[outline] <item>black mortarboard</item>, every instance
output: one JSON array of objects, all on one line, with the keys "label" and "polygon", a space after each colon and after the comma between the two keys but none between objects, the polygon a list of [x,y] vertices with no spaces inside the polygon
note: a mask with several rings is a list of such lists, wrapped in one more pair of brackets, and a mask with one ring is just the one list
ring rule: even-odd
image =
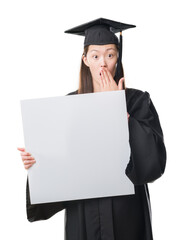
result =
[{"label": "black mortarboard", "polygon": [[[134,25],[132,25],[114,21],[108,19],[102,18],[100,18],[89,22],[70,29],[65,31],[65,33],[69,33],[78,35],[85,36],[84,45],[84,46],[93,45],[115,44],[119,46],[119,55],[116,73],[115,77],[117,82],[122,76],[122,69],[121,65],[122,53],[122,31],[130,28],[137,27]],[[118,42],[118,39],[115,33],[120,32],[120,39]]]}]

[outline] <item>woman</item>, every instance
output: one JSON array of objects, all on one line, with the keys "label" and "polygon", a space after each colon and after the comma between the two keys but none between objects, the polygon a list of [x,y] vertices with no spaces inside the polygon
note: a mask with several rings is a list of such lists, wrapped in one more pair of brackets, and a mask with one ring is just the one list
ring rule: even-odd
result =
[{"label": "woman", "polygon": [[[62,202],[30,205],[29,186],[27,181],[27,212],[28,220],[32,222],[49,218],[59,211],[65,208],[65,240],[152,240],[151,216],[150,201],[147,183],[152,182],[158,178],[164,173],[166,160],[166,152],[163,139],[163,135],[158,115],[152,102],[149,93],[134,89],[125,88],[125,84],[123,70],[121,62],[121,36],[119,43],[115,33],[117,29],[121,31],[134,26],[111,21],[106,19],[99,19],[69,30],[67,32],[81,35],[85,34],[84,51],[81,63],[79,89],[67,95],[95,92],[112,91],[125,89],[129,129],[129,139],[131,151],[130,160],[126,169],[126,174],[134,184],[135,188],[135,194],[131,195],[99,198]],[[26,169],[30,168],[35,162],[34,157],[23,148],[18,148],[21,152],[22,159]],[[113,33],[112,29],[115,29]]]}]

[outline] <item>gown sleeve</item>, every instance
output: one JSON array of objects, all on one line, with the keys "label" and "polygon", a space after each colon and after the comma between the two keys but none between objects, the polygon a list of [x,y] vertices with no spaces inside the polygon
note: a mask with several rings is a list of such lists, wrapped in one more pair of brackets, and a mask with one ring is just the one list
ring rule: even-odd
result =
[{"label": "gown sleeve", "polygon": [[65,202],[43,203],[45,204],[34,204],[32,205],[30,201],[29,184],[28,180],[27,179],[26,192],[26,201],[27,219],[31,222],[32,222],[40,220],[44,220],[48,219],[58,212],[64,209],[65,207]]},{"label": "gown sleeve", "polygon": [[129,110],[130,117],[129,118],[129,140],[131,152],[130,156],[130,160],[127,166],[126,170],[126,174],[132,182],[136,185],[146,184],[147,183],[152,182],[160,177],[164,173],[166,162],[166,151],[164,143],[163,133],[160,124],[158,115],[148,92],[140,92],[134,99],[131,103]]}]

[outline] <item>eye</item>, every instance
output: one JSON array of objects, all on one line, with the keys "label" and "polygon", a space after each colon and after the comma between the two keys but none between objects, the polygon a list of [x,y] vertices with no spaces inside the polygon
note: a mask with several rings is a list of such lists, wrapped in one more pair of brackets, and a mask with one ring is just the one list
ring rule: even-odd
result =
[{"label": "eye", "polygon": [[93,58],[96,59],[99,57],[97,55],[93,55]]},{"label": "eye", "polygon": [[108,57],[111,58],[113,57],[113,54],[108,54]]}]

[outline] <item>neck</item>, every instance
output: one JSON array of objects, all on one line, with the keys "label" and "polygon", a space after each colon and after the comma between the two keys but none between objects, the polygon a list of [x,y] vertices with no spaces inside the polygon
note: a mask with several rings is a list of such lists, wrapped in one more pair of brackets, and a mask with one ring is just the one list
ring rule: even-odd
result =
[{"label": "neck", "polygon": [[101,92],[102,91],[101,88],[100,84],[96,81],[92,80],[93,82],[93,92]]}]

